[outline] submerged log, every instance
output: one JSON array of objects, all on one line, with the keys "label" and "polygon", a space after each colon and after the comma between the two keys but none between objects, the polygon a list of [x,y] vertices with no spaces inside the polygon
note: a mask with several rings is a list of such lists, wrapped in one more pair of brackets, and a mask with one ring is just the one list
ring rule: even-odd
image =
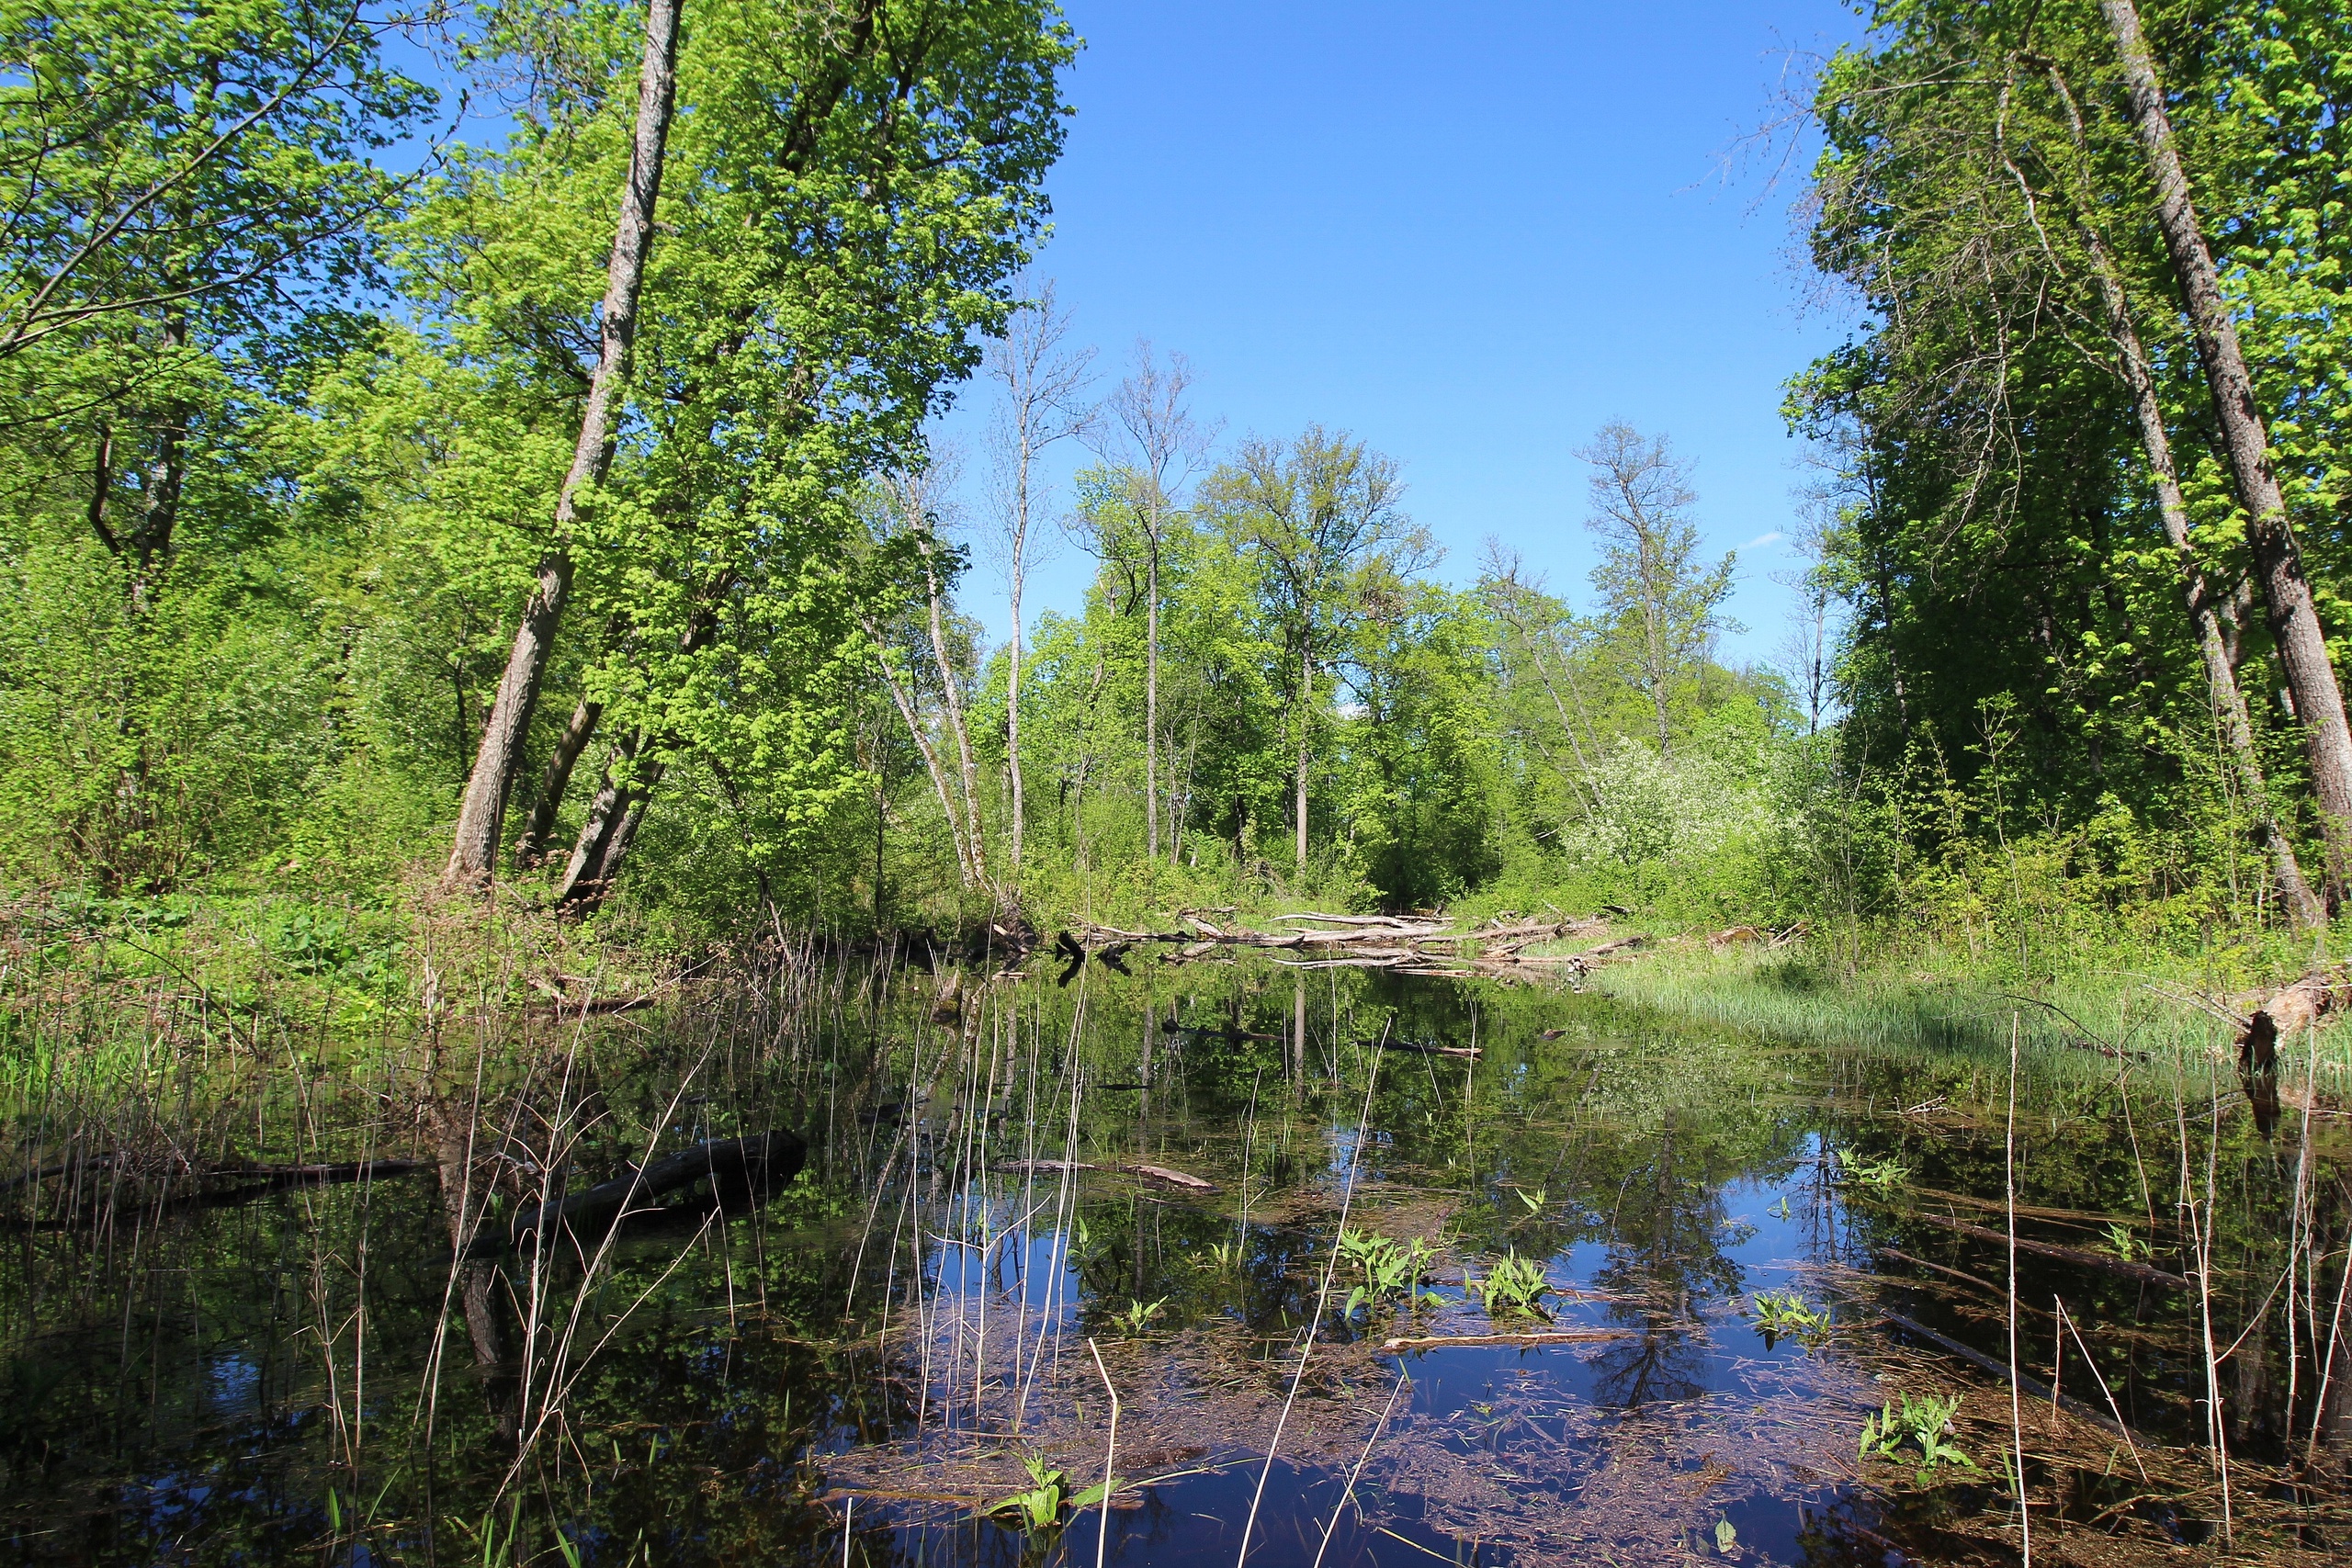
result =
[{"label": "submerged log", "polygon": [[1455,1335],[1396,1337],[1385,1339],[1383,1348],[1387,1351],[1436,1348],[1451,1347],[1514,1345],[1534,1347],[1555,1343],[1571,1344],[1603,1342],[1636,1337],[1630,1329],[1597,1328],[1559,1328],[1517,1332],[1505,1331]]},{"label": "submerged log", "polygon": [[1212,1192],[1217,1190],[1215,1183],[1190,1174],[1150,1164],[1083,1162],[1046,1158],[1005,1161],[996,1168],[1010,1171],[1057,1174],[1088,1171],[1104,1171],[1136,1176],[1188,1190]]},{"label": "submerged log", "polygon": [[2046,1399],[2073,1415],[2129,1441],[2133,1434],[2108,1412],[2101,1411],[2073,1396],[2064,1394],[2020,1370],[2012,1374],[2011,1369],[1998,1360],[1903,1314],[1882,1309],[1881,1315],[1884,1321],[1916,1338],[1920,1339],[2006,1382],[2013,1374],[2018,1390],[2038,1399]]},{"label": "submerged log", "polygon": [[553,1231],[566,1228],[585,1244],[595,1245],[624,1218],[653,1209],[659,1198],[707,1179],[719,1190],[755,1191],[787,1181],[798,1173],[806,1157],[806,1143],[797,1134],[782,1129],[746,1137],[707,1141],[661,1157],[613,1179],[517,1213],[504,1235],[479,1235],[467,1255],[480,1257],[541,1240]]},{"label": "submerged log", "polygon": [[[2183,1277],[2158,1268],[2075,1247],[2018,1237],[2013,1242],[2018,1250],[2111,1273],[2143,1283],[2159,1285],[2177,1290],[2186,1290],[2190,1282]],[[2007,1246],[2012,1239],[2005,1233],[1923,1211],[1916,1211],[1906,1217],[1921,1220],[1985,1242]]]}]

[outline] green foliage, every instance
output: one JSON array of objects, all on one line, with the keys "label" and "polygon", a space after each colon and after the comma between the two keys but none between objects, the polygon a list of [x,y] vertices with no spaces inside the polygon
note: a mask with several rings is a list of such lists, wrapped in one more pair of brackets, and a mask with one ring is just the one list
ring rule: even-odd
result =
[{"label": "green foliage", "polygon": [[1907,1393],[1902,1394],[1900,1409],[1891,1403],[1864,1419],[1857,1458],[1864,1463],[1876,1457],[1905,1463],[1905,1446],[1915,1450],[1916,1480],[1922,1484],[1928,1483],[1939,1464],[1953,1464],[1973,1472],[1979,1467],[1951,1439],[1951,1421],[1961,1405],[1960,1396],[1925,1396],[1916,1399]]},{"label": "green foliage", "polygon": [[1340,1258],[1361,1275],[1341,1309],[1341,1317],[1351,1318],[1360,1308],[1371,1308],[1392,1300],[1400,1300],[1409,1307],[1442,1299],[1431,1293],[1419,1288],[1432,1252],[1419,1239],[1404,1243],[1379,1233],[1343,1228],[1336,1243]]},{"label": "green foliage", "polygon": [[1466,1281],[1466,1290],[1480,1300],[1490,1316],[1499,1319],[1510,1314],[1549,1318],[1539,1303],[1544,1296],[1553,1292],[1541,1260],[1520,1256],[1514,1249],[1489,1262],[1484,1278]]},{"label": "green foliage", "polygon": [[1844,1180],[1875,1191],[1888,1191],[1905,1185],[1912,1174],[1911,1168],[1895,1160],[1860,1155],[1850,1149],[1841,1148],[1836,1152],[1839,1170]]},{"label": "green foliage", "polygon": [[1791,1338],[1812,1348],[1826,1343],[1835,1325],[1828,1310],[1814,1308],[1792,1292],[1765,1292],[1753,1294],[1754,1321],[1769,1345],[1780,1338]]},{"label": "green foliage", "polygon": [[1069,1491],[1070,1478],[1066,1472],[1035,1456],[1023,1456],[1023,1461],[1032,1482],[1031,1488],[982,1506],[978,1511],[984,1516],[1011,1515],[1023,1529],[1034,1533],[1057,1529],[1066,1510],[1087,1508],[1115,1493],[1122,1478],[1114,1476],[1108,1484],[1097,1483],[1073,1494]]},{"label": "green foliage", "polygon": [[1131,1298],[1127,1309],[1111,1314],[1111,1321],[1127,1337],[1139,1337],[1146,1334],[1151,1324],[1165,1317],[1166,1297],[1147,1303]]}]

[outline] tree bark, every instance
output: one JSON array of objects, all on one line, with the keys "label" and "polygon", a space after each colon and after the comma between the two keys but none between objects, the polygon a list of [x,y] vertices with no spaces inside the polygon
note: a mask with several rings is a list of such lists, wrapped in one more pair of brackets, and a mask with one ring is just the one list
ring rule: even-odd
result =
[{"label": "tree bark", "polygon": [[519,867],[537,865],[555,823],[572,773],[599,725],[604,705],[582,697],[545,767],[530,817],[515,845],[514,861]]},{"label": "tree bark", "polygon": [[943,705],[956,750],[970,869],[974,882],[983,886],[989,886],[984,829],[980,805],[978,773],[960,695],[958,678],[947,651],[943,622],[943,590],[929,541],[920,545],[926,574],[929,637],[942,683]]},{"label": "tree bark", "polygon": [[2132,394],[2165,535],[2176,554],[2187,606],[2208,676],[2211,697],[2240,788],[2254,814],[2257,834],[2270,855],[2277,889],[2293,924],[2313,930],[2325,923],[2325,910],[2304,878],[2294,846],[2272,810],[2246,705],[2228,654],[2211,590],[2197,562],[2189,535],[2188,508],[2178,479],[2155,384],[2120,288],[2102,254],[2095,248],[2116,347]]},{"label": "tree bark", "polygon": [[634,766],[654,739],[640,729],[616,745],[570,859],[557,901],[560,907],[576,913],[595,907],[611,889],[652,795],[667,768],[660,760]]},{"label": "tree bark", "polygon": [[[922,756],[944,813],[957,860],[960,879],[967,888],[976,884],[973,863],[967,847],[965,832],[946,773],[936,749],[922,726],[911,700],[887,661],[877,660],[887,688]],[[865,630],[879,654],[887,646],[878,627],[869,621],[863,623]]]},{"label": "tree bark", "polygon": [[1027,499],[1027,453],[1023,449],[1021,505],[1022,522],[1014,536],[1009,597],[1012,626],[1009,649],[1007,726],[1007,764],[1011,814],[1008,831],[1008,855],[1017,893],[1023,854],[1024,825],[1024,796],[1020,749],[1020,700],[1023,647],[1022,613],[1024,569],[1020,557],[1025,546]]},{"label": "tree bark", "polygon": [[451,888],[482,882],[492,874],[507,802],[523,756],[537,696],[576,570],[567,539],[590,491],[608,475],[616,443],[616,407],[631,367],[640,296],[675,94],[675,65],[682,0],[649,0],[634,139],[603,299],[599,358],[590,381],[572,460],[559,494],[551,542],[537,570],[537,582],[524,610],[466,789],[443,886]]},{"label": "tree bark", "polygon": [[2142,31],[2134,0],[2101,0],[2126,83],[2130,115],[2156,188],[2159,224],[2186,301],[2193,333],[2219,419],[2271,626],[2302,731],[2325,848],[2324,881],[2331,910],[2341,906],[2352,868],[2352,732],[2269,450],[2267,434],[2229,304],[2222,293],[2211,254],[2193,204],[2153,60]]},{"label": "tree bark", "polygon": [[1159,728],[1157,722],[1159,588],[1159,530],[1156,518],[1147,534],[1147,636],[1146,708],[1144,724],[1145,808],[1147,822],[1147,863],[1157,865],[1159,856],[1157,763]]},{"label": "tree bark", "polygon": [[[2305,878],[2292,843],[2271,807],[2230,638],[2224,634],[2219,603],[2196,558],[2189,532],[2189,520],[2152,365],[2138,333],[2121,276],[2095,223],[2095,209],[2086,191],[2079,196],[2076,225],[2091,258],[2120,372],[2130,391],[2165,533],[2176,555],[2188,614],[2209,679],[2212,703],[2240,788],[2254,813],[2257,833],[2271,858],[2277,889],[2292,923],[2305,930],[2324,925],[2326,912]],[[2075,99],[2054,65],[2049,74],[2065,109],[2077,152],[2087,153],[2087,141]]]},{"label": "tree bark", "polygon": [[1308,844],[1308,780],[1310,762],[1311,694],[1313,661],[1311,651],[1302,651],[1301,663],[1302,679],[1298,717],[1298,746],[1295,784],[1295,823],[1297,874],[1303,883],[1307,868]]}]

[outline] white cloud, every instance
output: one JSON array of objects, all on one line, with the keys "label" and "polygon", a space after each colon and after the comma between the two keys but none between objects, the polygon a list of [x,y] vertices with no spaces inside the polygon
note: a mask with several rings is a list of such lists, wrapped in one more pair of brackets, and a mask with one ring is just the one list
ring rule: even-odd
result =
[{"label": "white cloud", "polygon": [[1773,529],[1738,547],[1742,550],[1753,549],[1782,540],[1786,536],[1780,531]]}]

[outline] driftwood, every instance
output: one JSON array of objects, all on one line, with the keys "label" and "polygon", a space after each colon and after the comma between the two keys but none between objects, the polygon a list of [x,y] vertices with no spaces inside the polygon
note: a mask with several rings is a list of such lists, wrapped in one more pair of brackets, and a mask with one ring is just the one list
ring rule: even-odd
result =
[{"label": "driftwood", "polygon": [[708,1179],[714,1185],[754,1190],[787,1181],[802,1168],[807,1145],[797,1134],[777,1130],[741,1138],[707,1141],[661,1157],[613,1179],[517,1213],[503,1236],[492,1232],[476,1237],[468,1256],[481,1257],[543,1239],[551,1232],[563,1228],[592,1247],[624,1218],[653,1209],[655,1200]]},{"label": "driftwood", "polygon": [[[407,1175],[429,1168],[430,1162],[417,1159],[379,1159],[339,1164],[244,1164],[198,1168],[189,1167],[166,1173],[160,1179],[166,1185],[198,1185],[214,1182],[256,1183],[272,1186],[333,1183]],[[0,1182],[1,1190],[56,1179],[79,1171],[126,1168],[136,1172],[145,1161],[128,1156],[96,1155],[85,1159],[64,1161]]]},{"label": "driftwood", "polygon": [[1134,1163],[1108,1164],[1041,1158],[1007,1162],[997,1168],[1003,1170],[1038,1172],[1056,1174],[1088,1170],[1114,1172],[1136,1176],[1189,1190],[1210,1192],[1217,1190],[1216,1184],[1200,1178],[1156,1165]]},{"label": "driftwood", "polygon": [[[2190,1282],[2182,1276],[2151,1266],[2069,1247],[2017,1237],[2014,1244],[2018,1250],[2109,1272],[2141,1282],[2185,1291]],[[2012,1239],[2004,1233],[1925,1211],[1916,1211],[1907,1217],[1918,1219],[1977,1239],[2007,1246]]]},{"label": "driftwood", "polygon": [[1521,1332],[1498,1332],[1449,1336],[1393,1337],[1385,1340],[1383,1349],[1392,1351],[1465,1346],[1513,1345],[1537,1347],[1553,1343],[1568,1344],[1603,1342],[1634,1337],[1630,1330],[1608,1328],[1563,1328]]},{"label": "driftwood", "polygon": [[1361,1046],[1418,1055],[1475,1060],[1481,1056],[1483,1048],[1429,1044],[1413,1042],[1387,1039],[1358,1042]]},{"label": "driftwood", "polygon": [[[2006,1382],[2013,1375],[2010,1369],[2000,1361],[1900,1314],[1881,1310],[1882,1318],[1897,1328]],[[2047,1401],[2130,1442],[2133,1437],[2129,1428],[2109,1415],[2075,1397],[2061,1393],[2020,1370],[2014,1374],[2018,1390]]]}]

